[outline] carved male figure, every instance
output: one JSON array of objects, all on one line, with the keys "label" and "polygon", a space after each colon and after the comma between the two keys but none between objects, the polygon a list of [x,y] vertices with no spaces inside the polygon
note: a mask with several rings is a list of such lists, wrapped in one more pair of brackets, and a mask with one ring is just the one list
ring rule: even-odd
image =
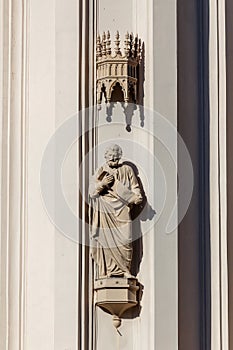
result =
[{"label": "carved male figure", "polygon": [[132,259],[132,222],[130,214],[130,208],[132,204],[139,205],[143,199],[138,182],[133,170],[130,166],[120,162],[122,155],[122,151],[121,147],[117,145],[113,145],[106,150],[105,155],[106,163],[98,169],[91,181],[89,189],[90,202],[89,206],[91,234],[92,242],[95,242],[92,248],[92,255],[98,266],[98,277],[100,278],[117,276],[132,277],[130,271]]}]

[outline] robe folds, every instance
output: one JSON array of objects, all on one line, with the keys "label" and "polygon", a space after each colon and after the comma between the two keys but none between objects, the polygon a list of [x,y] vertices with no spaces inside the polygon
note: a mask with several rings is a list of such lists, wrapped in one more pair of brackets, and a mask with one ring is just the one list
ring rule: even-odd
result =
[{"label": "robe folds", "polygon": [[[124,164],[120,164],[117,168],[110,168],[106,165],[99,168],[91,180],[89,188],[89,219],[91,242],[91,254],[98,266],[98,272],[99,278],[103,277],[120,276],[126,273],[130,275],[130,270],[132,258],[132,223],[129,204],[133,203],[137,199],[141,201],[142,197],[137,179],[132,168],[128,165]],[[103,178],[110,174],[114,176],[114,182],[104,189],[101,185]]]}]

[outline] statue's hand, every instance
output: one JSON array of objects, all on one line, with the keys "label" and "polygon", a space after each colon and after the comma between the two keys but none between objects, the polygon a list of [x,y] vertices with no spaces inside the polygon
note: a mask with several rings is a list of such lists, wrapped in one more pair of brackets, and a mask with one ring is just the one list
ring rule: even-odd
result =
[{"label": "statue's hand", "polygon": [[143,202],[143,198],[142,197],[138,197],[138,195],[136,200],[135,200],[134,204],[138,205],[142,203]]},{"label": "statue's hand", "polygon": [[143,200],[142,196],[140,196],[136,194],[131,198],[131,199],[129,203],[130,205],[134,204],[137,205],[141,204]]},{"label": "statue's hand", "polygon": [[101,185],[105,187],[108,187],[114,180],[114,176],[112,175],[108,175],[106,176],[105,176],[101,182]]}]

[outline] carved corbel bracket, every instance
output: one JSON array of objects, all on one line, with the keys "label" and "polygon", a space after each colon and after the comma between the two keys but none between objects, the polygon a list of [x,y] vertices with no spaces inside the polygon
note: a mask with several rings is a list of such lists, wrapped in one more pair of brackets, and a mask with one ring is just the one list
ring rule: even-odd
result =
[{"label": "carved corbel bracket", "polygon": [[109,278],[96,280],[94,284],[95,296],[95,304],[103,310],[113,316],[113,325],[117,330],[121,325],[121,317],[130,309],[140,304],[141,295],[143,287],[136,278],[119,278],[115,277],[113,278]]}]

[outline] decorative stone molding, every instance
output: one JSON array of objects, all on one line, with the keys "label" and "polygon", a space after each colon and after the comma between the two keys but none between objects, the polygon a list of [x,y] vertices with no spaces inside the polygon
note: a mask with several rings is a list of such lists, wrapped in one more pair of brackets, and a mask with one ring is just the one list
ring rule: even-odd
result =
[{"label": "decorative stone molding", "polygon": [[119,32],[117,31],[114,42],[116,47],[112,47],[110,32],[108,31],[107,33],[103,33],[102,38],[98,34],[96,45],[97,85],[97,102],[98,108],[100,111],[103,98],[107,105],[106,108],[107,109],[108,121],[110,121],[109,117],[111,114],[111,102],[119,102],[124,103],[124,108],[126,109],[129,103],[142,104],[140,96],[140,92],[139,84],[143,84],[143,79],[140,79],[141,71],[140,67],[143,67],[143,44],[136,34],[135,38],[132,33],[126,33],[124,43],[122,42],[123,50],[120,45],[121,44]]},{"label": "decorative stone molding", "polygon": [[29,18],[29,5],[28,0],[19,1],[15,0],[4,2],[3,21],[3,31],[4,35],[3,46],[4,67],[3,88],[3,105],[2,112],[3,116],[2,133],[2,199],[1,216],[2,222],[1,229],[1,246],[0,273],[1,277],[0,294],[0,348],[10,350],[25,349],[26,319],[26,287],[27,237],[27,139],[28,111],[28,52],[29,38],[28,34]]}]

